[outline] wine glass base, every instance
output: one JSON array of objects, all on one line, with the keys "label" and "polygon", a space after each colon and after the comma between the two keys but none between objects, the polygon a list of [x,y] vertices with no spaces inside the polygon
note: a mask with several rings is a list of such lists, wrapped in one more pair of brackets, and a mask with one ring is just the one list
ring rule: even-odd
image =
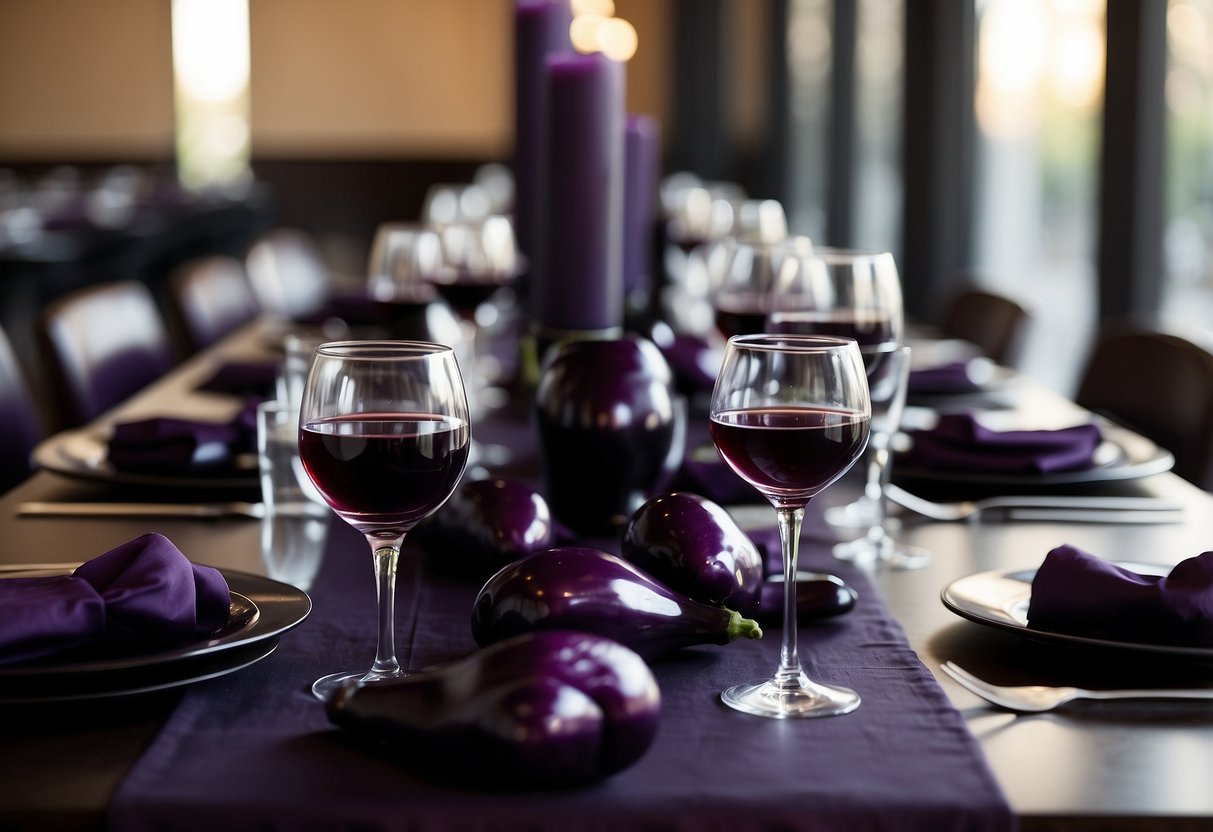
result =
[{"label": "wine glass base", "polygon": [[327,675],[318,679],[312,684],[311,689],[314,696],[325,702],[338,690],[345,686],[347,682],[356,680],[365,683],[372,683],[402,678],[408,675],[406,671],[400,670],[393,673],[381,674],[364,671],[353,671],[339,672]]},{"label": "wine glass base", "polygon": [[883,568],[900,571],[914,570],[927,566],[931,560],[931,553],[924,548],[902,545],[888,537],[877,540],[865,536],[858,539],[834,545],[832,552],[837,559],[853,563],[864,568]]},{"label": "wine glass base", "polygon": [[826,509],[823,515],[825,521],[828,525],[838,528],[866,530],[879,521],[876,510],[870,501],[861,499],[844,505],[832,506]]},{"label": "wine glass base", "polygon": [[856,709],[861,703],[860,695],[850,689],[811,682],[802,673],[799,685],[790,687],[773,681],[736,685],[721,692],[721,700],[732,709],[755,715],[778,719],[822,717],[846,714]]}]

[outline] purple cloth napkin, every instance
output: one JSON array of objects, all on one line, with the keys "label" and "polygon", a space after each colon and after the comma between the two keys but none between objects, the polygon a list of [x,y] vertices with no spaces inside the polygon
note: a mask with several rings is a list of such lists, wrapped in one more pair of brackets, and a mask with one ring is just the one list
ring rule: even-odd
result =
[{"label": "purple cloth napkin", "polygon": [[228,422],[211,422],[172,417],[160,417],[116,424],[109,441],[107,459],[115,468],[136,472],[159,473],[208,473],[231,474],[237,454],[255,452],[256,443],[256,401],[250,401]]},{"label": "purple cloth napkin", "polygon": [[69,576],[0,579],[0,665],[47,656],[85,644],[160,646],[181,643],[210,634],[227,622],[230,610],[230,591],[222,574],[216,569],[191,563],[165,536],[152,532],[121,545],[85,563]]},{"label": "purple cloth napkin", "polygon": [[983,389],[981,385],[970,373],[971,361],[955,361],[931,367],[910,370],[907,389],[910,394],[944,394],[974,392]]},{"label": "purple cloth napkin", "polygon": [[[779,633],[722,647],[692,648],[654,666],[665,708],[655,745],[635,765],[597,785],[564,791],[484,790],[435,776],[426,761],[382,754],[332,727],[308,688],[320,674],[371,665],[375,640],[375,588],[364,539],[339,521],[331,529],[324,561],[313,586],[313,612],[307,623],[284,638],[274,655],[234,675],[193,686],[113,797],[108,818],[111,829],[264,832],[326,828],[431,831],[468,828],[572,832],[607,829],[852,830],[1012,830],[1015,820],[964,720],[918,659],[867,577],[807,540],[801,551],[806,567],[837,572],[861,593],[854,612],[801,628],[800,652],[811,678],[858,689],[864,700],[857,713],[837,718],[783,721],[754,718],[722,706],[718,691],[735,682],[768,677],[778,663]],[[415,549],[405,549],[397,608],[398,653],[403,665],[417,669],[473,651],[468,618],[477,588],[420,570]]]},{"label": "purple cloth napkin", "polygon": [[1100,432],[1097,425],[1090,423],[1056,430],[994,431],[980,424],[971,413],[942,414],[935,428],[910,432],[914,446],[901,458],[905,465],[931,470],[1037,474],[1079,469],[1091,466],[1094,453],[1100,441]]},{"label": "purple cloth napkin", "polygon": [[278,359],[268,361],[232,361],[220,365],[211,376],[196,388],[202,391],[267,398],[272,394],[281,363]]},{"label": "purple cloth napkin", "polygon": [[1034,578],[1028,612],[1028,626],[1034,629],[1113,640],[1195,647],[1213,647],[1213,551],[1189,558],[1176,565],[1167,576],[1144,576],[1110,563],[1069,545],[1063,545],[1049,552]]}]

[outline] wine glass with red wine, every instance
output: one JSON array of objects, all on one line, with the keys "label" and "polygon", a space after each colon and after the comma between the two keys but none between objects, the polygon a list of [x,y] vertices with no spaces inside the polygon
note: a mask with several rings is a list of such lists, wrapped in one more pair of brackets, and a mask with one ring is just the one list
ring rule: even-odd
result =
[{"label": "wine glass with red wine", "polygon": [[860,464],[864,473],[864,491],[856,501],[826,510],[825,518],[830,525],[864,530],[865,535],[835,547],[835,556],[870,566],[879,565],[902,569],[923,567],[931,558],[925,550],[898,543],[888,531],[883,493],[890,474],[891,444],[898,430],[906,393],[909,352],[903,345],[904,314],[900,280],[893,256],[886,252],[820,248],[810,252],[784,258],[771,297],[771,307],[766,329],[771,332],[850,337],[858,342],[867,373],[873,412],[869,444]]},{"label": "wine glass with red wine", "polygon": [[467,464],[470,440],[469,414],[464,386],[453,350],[446,345],[405,341],[351,341],[320,344],[306,382],[301,408],[299,454],[305,469],[326,503],[344,520],[365,536],[372,553],[378,600],[378,646],[371,670],[338,672],[315,681],[312,692],[324,700],[351,678],[371,682],[406,675],[395,656],[394,637],[395,577],[400,550],[406,533],[441,506],[453,492]]},{"label": "wine glass with red wine", "polygon": [[805,508],[811,499],[844,474],[860,456],[868,440],[871,405],[862,355],[855,340],[820,336],[762,334],[730,338],[711,399],[710,430],[715,445],[728,466],[774,505],[782,544],[785,592],[781,650],[778,668],[770,680],[731,686],[720,695],[726,705],[747,713],[778,718],[825,716],[847,713],[859,706],[860,698],[853,690],[811,682],[801,667],[797,648],[796,575],[800,530]]},{"label": "wine glass with red wine", "polygon": [[705,255],[711,288],[711,298],[717,330],[726,338],[736,335],[755,334],[765,331],[773,293],[783,260],[787,257],[810,252],[813,244],[806,237],[795,236],[774,240],[760,238],[728,238],[710,247]]}]

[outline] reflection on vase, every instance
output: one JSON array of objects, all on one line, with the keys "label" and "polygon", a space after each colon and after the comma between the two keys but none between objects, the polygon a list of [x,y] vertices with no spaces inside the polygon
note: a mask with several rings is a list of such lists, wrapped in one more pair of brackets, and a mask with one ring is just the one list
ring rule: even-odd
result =
[{"label": "reflection on vase", "polygon": [[647,340],[632,336],[618,339],[570,341],[555,347],[540,379],[536,399],[547,498],[556,519],[582,535],[612,535],[647,498],[663,487],[681,464],[685,443],[686,406],[672,392],[672,373],[657,347]]}]

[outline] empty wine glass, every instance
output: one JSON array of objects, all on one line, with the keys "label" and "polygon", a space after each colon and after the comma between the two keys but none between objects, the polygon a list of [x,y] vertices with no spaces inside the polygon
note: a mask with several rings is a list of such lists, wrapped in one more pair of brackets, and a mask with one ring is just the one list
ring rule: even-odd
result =
[{"label": "empty wine glass", "polygon": [[312,691],[323,700],[352,678],[368,682],[405,676],[394,653],[394,611],[397,562],[404,537],[419,521],[439,508],[453,492],[467,464],[470,438],[469,417],[465,390],[453,350],[448,346],[423,342],[391,341],[346,341],[319,345],[307,379],[301,407],[299,453],[305,469],[326,503],[343,519],[366,537],[373,556],[378,602],[378,647],[370,671],[345,671],[322,677],[313,684]]},{"label": "empty wine glass", "polygon": [[906,390],[909,353],[901,351],[904,317],[899,275],[891,253],[820,248],[783,259],[772,295],[767,328],[773,332],[842,336],[857,340],[868,376],[873,415],[870,441],[861,464],[866,477],[864,491],[857,501],[827,510],[824,517],[832,525],[866,530],[865,536],[837,547],[834,553],[841,558],[910,569],[925,564],[929,558],[924,550],[898,545],[886,529],[883,485],[888,480],[891,441],[898,427]]},{"label": "empty wine glass", "polygon": [[807,503],[852,466],[867,444],[871,411],[866,372],[857,343],[850,339],[795,335],[763,334],[730,338],[711,399],[710,428],[713,441],[726,463],[775,507],[782,547],[784,574],[784,612],[779,666],[770,680],[731,686],[720,695],[726,705],[748,713],[777,718],[823,716],[847,713],[860,705],[860,697],[853,690],[812,682],[803,671],[798,654],[795,580],[801,523]]}]

